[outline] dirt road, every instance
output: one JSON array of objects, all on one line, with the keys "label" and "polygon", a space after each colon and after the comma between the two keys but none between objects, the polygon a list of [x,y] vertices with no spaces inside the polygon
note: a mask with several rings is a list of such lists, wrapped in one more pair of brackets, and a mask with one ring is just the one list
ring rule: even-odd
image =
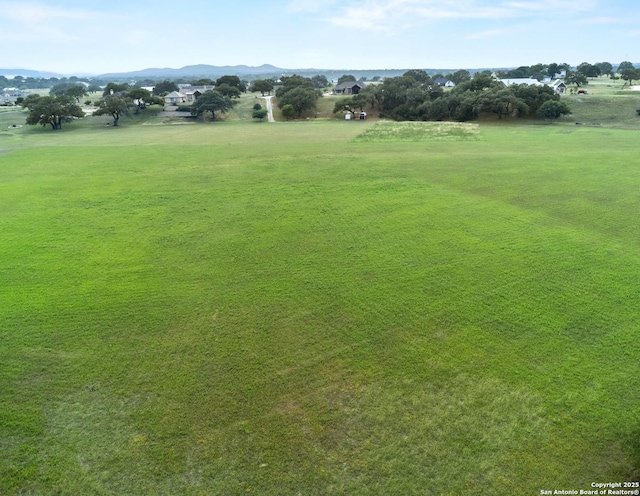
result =
[{"label": "dirt road", "polygon": [[272,100],[273,96],[266,96],[264,97],[260,97],[265,99],[266,101],[266,108],[268,112],[267,119],[268,117],[268,122],[275,122],[275,120],[273,116],[273,111]]}]

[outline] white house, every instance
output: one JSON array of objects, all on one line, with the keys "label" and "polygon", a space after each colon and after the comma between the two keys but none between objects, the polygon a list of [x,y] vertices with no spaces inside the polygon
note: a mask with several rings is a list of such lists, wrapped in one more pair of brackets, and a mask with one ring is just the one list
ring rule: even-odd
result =
[{"label": "white house", "polygon": [[437,78],[433,81],[439,86],[444,87],[455,87],[455,83],[448,79],[443,77],[444,78]]},{"label": "white house", "polygon": [[165,96],[164,99],[165,99],[165,103],[171,105],[178,105],[187,101],[187,96],[182,93],[175,91],[173,91]]},{"label": "white house", "polygon": [[0,92],[0,104],[5,105],[13,105],[17,103],[17,99],[21,97],[25,97],[27,94],[23,91],[17,88],[6,88]]},{"label": "white house", "polygon": [[548,85],[553,88],[556,93],[560,94],[564,94],[567,90],[567,86],[562,80],[558,79],[549,83]]}]

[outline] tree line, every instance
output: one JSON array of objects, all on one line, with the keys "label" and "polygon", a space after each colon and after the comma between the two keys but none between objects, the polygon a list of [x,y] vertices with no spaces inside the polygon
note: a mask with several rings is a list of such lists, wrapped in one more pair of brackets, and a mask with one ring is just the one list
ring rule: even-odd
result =
[{"label": "tree line", "polygon": [[[26,124],[33,125],[51,126],[53,130],[61,129],[63,122],[69,122],[76,118],[81,118],[85,116],[85,112],[80,106],[80,99],[88,94],[88,89],[83,85],[61,83],[52,87],[48,96],[43,96],[36,94],[29,95],[20,102],[21,106],[28,110]],[[143,88],[130,88],[128,84],[109,83],[104,87],[102,97],[95,104],[96,108],[92,115],[110,115],[113,119],[113,125],[117,126],[121,116],[127,114],[134,108],[136,114],[149,105],[159,104],[164,106],[164,99]]]},{"label": "tree line", "polygon": [[[363,111],[367,108],[377,110],[381,117],[399,120],[472,120],[482,113],[493,113],[501,119],[506,117],[532,115],[552,120],[570,111],[550,87],[524,85],[505,87],[486,71],[472,75],[466,70],[459,70],[446,75],[438,74],[431,76],[424,70],[409,70],[401,76],[386,79],[380,84],[368,85],[355,95],[337,100],[333,113]],[[152,92],[142,87],[143,80],[134,84],[109,82],[103,87],[92,84],[81,84],[81,79],[73,77],[64,79],[48,78],[48,82],[55,82],[50,88],[49,96],[30,95],[18,102],[28,110],[27,124],[39,124],[60,130],[63,122],[85,116],[80,104],[81,99],[91,93],[102,92],[102,97],[95,103],[96,109],[93,115],[110,115],[117,127],[120,117],[134,110],[136,114],[149,105],[164,105],[163,96],[179,89],[175,81],[165,80],[155,83]],[[283,116],[288,119],[299,117],[315,108],[317,100],[329,83],[325,75],[316,75],[309,78],[294,74],[276,81],[269,79],[258,79],[250,83],[235,76],[223,76],[215,80],[204,78],[191,82],[195,85],[213,87],[184,109],[198,117],[210,115],[213,120],[217,113],[225,113],[233,107],[242,93],[249,91],[270,94],[277,88],[276,95]],[[619,77],[631,84],[635,80],[640,80],[640,71],[631,62],[623,61],[614,72],[613,65],[607,62],[592,64],[585,62],[572,71],[568,64],[538,64],[498,72],[496,77],[505,78],[531,77],[539,80],[555,76],[564,70],[566,83],[578,86],[588,84],[588,78],[608,75],[613,78]],[[41,84],[43,79],[16,77],[10,80],[0,75],[0,83]],[[456,84],[452,91],[446,91],[435,82],[440,76],[450,80]],[[337,82],[356,81],[352,75],[343,75]]]},{"label": "tree line", "polygon": [[379,85],[368,85],[356,95],[341,98],[335,103],[334,112],[361,112],[368,108],[379,111],[380,117],[403,121],[441,121],[445,120],[466,121],[475,119],[482,113],[493,113],[500,119],[508,117],[519,117],[527,115],[535,115],[552,120],[562,115],[569,113],[569,109],[550,86],[516,85],[506,87],[487,72],[476,73],[473,77],[466,78],[449,91],[445,91],[423,70],[410,70],[401,76],[387,79]]},{"label": "tree line", "polygon": [[[66,81],[52,86],[47,96],[32,94],[19,101],[20,105],[28,110],[26,124],[49,126],[54,130],[61,129],[62,123],[86,116],[80,105],[80,99],[88,95],[92,87]],[[102,97],[95,102],[94,116],[109,115],[113,120],[113,126],[118,126],[120,118],[124,115],[130,115],[132,111],[136,114],[150,105],[165,105],[164,95],[179,89],[175,82],[166,80],[155,85],[152,91],[138,86],[132,86],[126,83],[111,82],[97,90],[102,91]],[[198,80],[193,84],[216,86],[213,90],[205,91],[189,109],[194,116],[202,116],[208,113],[214,118],[216,112],[225,112],[231,109],[235,103],[234,99],[239,98],[242,92],[246,91],[246,84],[236,76],[224,76],[216,80]],[[86,104],[93,103],[87,99]]]}]

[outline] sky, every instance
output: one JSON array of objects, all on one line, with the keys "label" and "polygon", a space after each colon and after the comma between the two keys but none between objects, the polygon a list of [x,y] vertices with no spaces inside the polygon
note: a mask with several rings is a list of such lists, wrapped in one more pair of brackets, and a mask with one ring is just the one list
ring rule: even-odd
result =
[{"label": "sky", "polygon": [[19,68],[72,74],[124,72],[154,67],[178,68],[194,64],[258,66],[269,63],[281,68],[358,69],[443,69],[512,67],[554,62],[574,65],[607,61],[615,65],[624,60],[640,62],[640,1],[634,0],[267,0],[216,1],[114,0],[96,2],[82,0],[0,0],[0,68]]}]

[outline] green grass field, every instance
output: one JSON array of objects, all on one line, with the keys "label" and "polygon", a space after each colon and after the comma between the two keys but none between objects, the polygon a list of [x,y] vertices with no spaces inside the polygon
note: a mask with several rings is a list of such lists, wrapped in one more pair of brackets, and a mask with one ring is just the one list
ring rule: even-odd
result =
[{"label": "green grass field", "polygon": [[[638,131],[570,126],[409,124],[315,120],[303,123],[222,122],[188,125],[155,125],[151,117],[139,126],[133,118],[114,130],[92,120],[71,124],[58,132],[26,127],[0,135],[0,494],[379,495],[538,495],[542,489],[591,490],[591,483],[640,479],[640,244]],[[0,114],[3,129],[13,116]]]}]

